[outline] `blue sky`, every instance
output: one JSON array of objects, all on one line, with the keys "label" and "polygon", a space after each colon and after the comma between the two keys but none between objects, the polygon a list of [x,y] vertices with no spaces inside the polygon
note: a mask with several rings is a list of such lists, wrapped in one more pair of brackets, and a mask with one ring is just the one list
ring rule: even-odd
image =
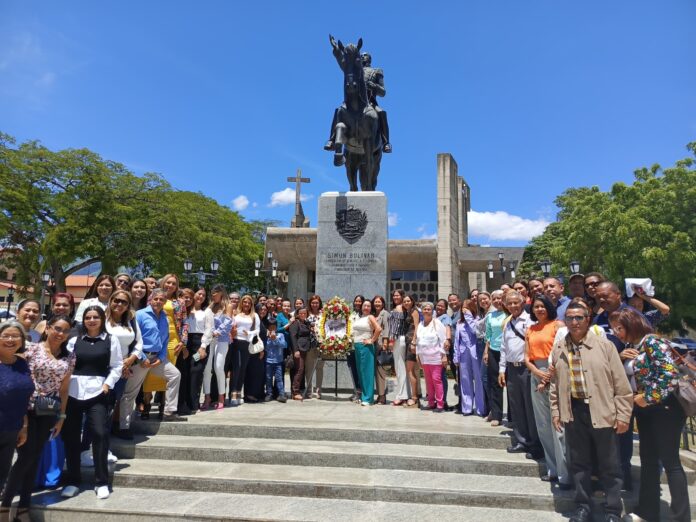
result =
[{"label": "blue sky", "polygon": [[387,192],[392,220],[390,238],[420,238],[436,233],[436,153],[452,152],[472,190],[471,243],[522,245],[556,215],[552,200],[569,186],[596,184],[605,189],[617,181],[631,181],[634,168],[657,163],[667,166],[686,155],[685,144],[696,139],[695,1],[607,1],[349,2],[346,9],[329,2],[128,1],[116,2],[37,2],[0,0],[0,129],[21,139],[39,139],[50,148],[87,147],[138,172],[160,172],[177,188],[203,192],[251,219],[276,219],[288,224],[294,210],[282,191],[293,186],[284,180],[299,168],[311,179],[304,208],[313,225],[316,221],[316,202],[320,192],[346,189],[345,171],[332,167],[331,155],[323,150],[333,109],[342,100],[341,73],[332,56],[327,34],[349,42],[362,37],[375,66],[384,67],[387,95],[380,103],[389,113],[394,154],[384,157],[378,189]]}]

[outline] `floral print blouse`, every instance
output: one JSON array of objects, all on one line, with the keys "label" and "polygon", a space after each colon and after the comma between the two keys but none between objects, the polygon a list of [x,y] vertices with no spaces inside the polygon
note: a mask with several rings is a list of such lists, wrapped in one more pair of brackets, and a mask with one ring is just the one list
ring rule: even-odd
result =
[{"label": "floral print blouse", "polygon": [[672,356],[670,343],[654,335],[650,334],[644,337],[637,347],[639,354],[633,361],[634,374],[639,392],[643,392],[648,405],[659,404],[669,396],[674,390],[679,377],[679,373]]},{"label": "floral print blouse", "polygon": [[34,398],[38,396],[49,396],[58,395],[64,378],[74,370],[76,357],[72,351],[68,356],[57,359],[48,354],[47,350],[42,343],[38,344],[28,343],[26,349],[24,356],[28,362],[32,377],[35,384],[35,391],[31,400],[29,409],[33,409]]}]

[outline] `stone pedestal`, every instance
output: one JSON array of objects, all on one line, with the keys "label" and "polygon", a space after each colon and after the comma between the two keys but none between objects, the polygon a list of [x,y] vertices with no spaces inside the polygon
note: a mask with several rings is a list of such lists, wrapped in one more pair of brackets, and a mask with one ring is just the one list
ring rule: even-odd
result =
[{"label": "stone pedestal", "polygon": [[371,300],[375,295],[386,296],[388,280],[387,267],[387,242],[388,238],[387,199],[383,192],[328,192],[321,195],[319,201],[317,243],[316,278],[315,292],[325,301],[337,295],[352,303],[354,296],[360,294]]}]

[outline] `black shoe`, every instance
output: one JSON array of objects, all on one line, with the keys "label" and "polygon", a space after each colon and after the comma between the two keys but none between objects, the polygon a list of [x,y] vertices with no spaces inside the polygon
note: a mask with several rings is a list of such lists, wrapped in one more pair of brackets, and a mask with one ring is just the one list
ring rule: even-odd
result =
[{"label": "black shoe", "polygon": [[556,476],[552,476],[548,474],[546,474],[540,477],[542,481],[547,482],[551,482],[553,483],[558,482],[558,477]]},{"label": "black shoe", "polygon": [[392,151],[392,146],[390,143],[386,143],[383,147],[383,152],[386,153],[391,153]]},{"label": "black shoe", "polygon": [[570,518],[568,522],[591,522],[592,516],[590,511],[587,507],[581,506],[583,507],[578,508]]},{"label": "black shoe", "polygon": [[572,484],[560,483],[559,481],[558,485],[559,489],[563,491],[568,491],[574,489],[574,485]]},{"label": "black shoe", "polygon": [[264,398],[264,402],[269,402],[273,400],[273,399],[272,395],[268,395]]},{"label": "black shoe", "polygon": [[116,438],[117,437],[124,440],[132,440],[134,439],[132,431],[129,429],[119,429],[116,434]]},{"label": "black shoe", "polygon": [[543,453],[529,452],[525,454],[525,458],[532,460],[542,460],[544,457]]},{"label": "black shoe", "polygon": [[186,407],[182,407],[177,410],[177,414],[181,416],[186,416],[191,415],[194,413],[193,412],[190,408]]},{"label": "black shoe", "polygon": [[460,408],[456,408],[452,411],[456,414],[457,414],[461,415],[462,413],[462,412]]},{"label": "black shoe", "polygon": [[187,420],[186,418],[182,417],[177,414],[163,414],[161,418],[162,423],[163,422],[186,422]]},{"label": "black shoe", "polygon": [[328,140],[324,146],[324,150],[329,151],[335,150],[334,149],[334,141],[330,140]]},{"label": "black shoe", "polygon": [[519,443],[516,444],[507,448],[507,452],[510,453],[524,453],[526,452],[526,448],[523,444]]},{"label": "black shoe", "polygon": [[282,396],[278,396],[277,401],[282,403],[286,403],[287,401],[287,399],[285,395],[280,395]]},{"label": "black shoe", "polygon": [[442,408],[437,408],[430,410],[434,413],[443,413],[444,411],[444,409]]},{"label": "black shoe", "polygon": [[334,156],[334,161],[333,159],[334,166],[339,167],[345,164],[346,161],[343,153],[335,153]]}]

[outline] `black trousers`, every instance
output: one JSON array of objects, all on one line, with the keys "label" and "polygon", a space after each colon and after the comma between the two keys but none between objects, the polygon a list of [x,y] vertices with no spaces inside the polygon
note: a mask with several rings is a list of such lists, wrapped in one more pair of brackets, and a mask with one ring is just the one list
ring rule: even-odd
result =
[{"label": "black trousers", "polygon": [[17,440],[18,431],[2,431],[0,434],[0,490],[1,492],[8,476],[11,467]]},{"label": "black trousers", "polygon": [[503,390],[498,381],[499,366],[500,356],[500,352],[495,350],[489,349],[488,354],[487,372],[488,380],[488,404],[492,420],[496,420],[502,423],[503,395]]},{"label": "black trousers", "polygon": [[265,387],[265,361],[261,358],[260,354],[249,354],[248,362],[244,384],[244,398],[245,402],[250,399],[252,400],[262,400],[266,395],[264,391]]},{"label": "black trousers", "polygon": [[513,419],[513,436],[516,441],[524,446],[535,455],[542,455],[543,451],[538,436],[532,405],[530,373],[524,363],[512,363],[508,362],[506,370],[507,376],[508,409]]},{"label": "black trousers", "polygon": [[[50,437],[50,433],[57,421],[56,416],[36,416],[33,411],[27,413],[28,421],[27,442],[17,449],[17,459],[11,469],[2,498],[2,507],[10,507],[14,497],[18,492],[20,496],[19,507],[24,508],[29,507],[38,467],[44,446]],[[79,452],[80,438],[78,433],[77,443]]]},{"label": "black trousers", "polygon": [[621,494],[622,479],[622,473],[619,467],[617,437],[613,428],[593,428],[589,405],[580,400],[573,399],[571,402],[573,421],[565,424],[569,469],[575,481],[576,488],[575,499],[579,507],[583,506],[590,510],[591,506],[592,486],[591,481],[593,464],[592,451],[592,441],[597,454],[597,459],[599,479],[606,496],[605,513],[621,516],[622,508]]},{"label": "black trousers", "polygon": [[[187,405],[193,412],[199,409],[204,370],[207,362],[207,357],[198,361],[193,360],[194,355],[200,348],[203,334],[189,333],[187,347],[190,355],[187,360],[189,364],[189,393]],[[209,350],[207,347],[206,352],[209,356]]]},{"label": "black trousers", "polygon": [[667,477],[671,498],[671,520],[682,522],[691,520],[687,481],[679,456],[680,437],[685,424],[685,414],[675,396],[671,395],[660,404],[643,408],[636,408],[635,413],[640,439],[640,456],[641,464],[639,504],[636,513],[650,522],[659,520],[660,502],[660,461],[663,466]]},{"label": "black trousers", "polygon": [[175,364],[176,368],[181,372],[180,386],[177,405],[177,409],[182,412],[192,409],[190,405],[191,388],[190,385],[190,365],[191,355],[189,352],[189,357],[184,359],[183,349],[177,357]]},{"label": "black trousers", "polygon": [[354,390],[360,390],[359,378],[357,368],[355,350],[348,352],[347,357],[347,365],[350,371],[351,377],[353,381],[354,386]]},{"label": "black trousers", "polygon": [[249,342],[237,339],[232,343],[227,353],[231,353],[231,367],[230,392],[241,393],[246,377],[247,367],[250,355],[248,350]]},{"label": "black trousers", "polygon": [[62,435],[65,447],[67,470],[65,477],[66,485],[80,486],[81,480],[80,457],[80,439],[83,418],[87,417],[85,421],[92,434],[92,446],[95,474],[95,486],[108,485],[108,468],[107,457],[109,446],[109,438],[107,426],[108,408],[108,396],[104,393],[93,398],[85,400],[79,400],[69,396],[66,411],[67,417],[64,424]]}]

